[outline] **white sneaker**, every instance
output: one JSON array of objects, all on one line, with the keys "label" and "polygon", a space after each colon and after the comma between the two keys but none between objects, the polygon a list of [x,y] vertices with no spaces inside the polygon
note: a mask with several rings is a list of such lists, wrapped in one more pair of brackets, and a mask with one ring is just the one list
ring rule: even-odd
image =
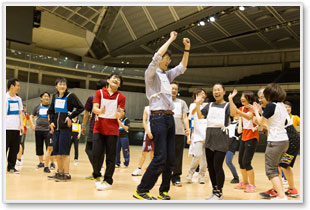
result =
[{"label": "white sneaker", "polygon": [[287,196],[283,197],[285,198],[279,198],[278,196],[269,200],[276,200],[274,201],[279,200],[288,200]]},{"label": "white sneaker", "polygon": [[98,191],[102,190],[103,186],[102,187],[102,182],[100,179],[99,181],[97,180],[96,179],[95,186]]},{"label": "white sneaker", "polygon": [[142,169],[136,168],[132,174],[130,175],[135,176],[141,176],[142,175],[141,170],[142,172]]},{"label": "white sneaker", "polygon": [[212,198],[216,195],[212,193],[213,194],[211,194],[204,199],[208,200],[212,199]]},{"label": "white sneaker", "polygon": [[109,184],[105,181],[101,181],[103,182],[96,182],[96,189],[99,191],[107,190],[112,188],[112,185]]},{"label": "white sneaker", "polygon": [[219,197],[214,194],[215,195],[208,200],[222,200],[223,199],[223,195],[222,195]]},{"label": "white sneaker", "polygon": [[288,185],[288,181],[283,178],[282,177],[282,181],[283,185]]},{"label": "white sneaker", "polygon": [[199,172],[195,172],[193,175],[193,178],[198,178],[199,174]]},{"label": "white sneaker", "polygon": [[78,160],[76,158],[74,161],[74,165],[77,166],[78,164]]},{"label": "white sneaker", "polygon": [[201,176],[200,174],[199,179],[199,183],[201,184],[205,184],[205,180],[204,176]]},{"label": "white sneaker", "polygon": [[23,165],[22,161],[16,160],[16,165],[18,166],[22,166]]},{"label": "white sneaker", "polygon": [[193,173],[188,173],[186,177],[187,183],[192,183]]}]

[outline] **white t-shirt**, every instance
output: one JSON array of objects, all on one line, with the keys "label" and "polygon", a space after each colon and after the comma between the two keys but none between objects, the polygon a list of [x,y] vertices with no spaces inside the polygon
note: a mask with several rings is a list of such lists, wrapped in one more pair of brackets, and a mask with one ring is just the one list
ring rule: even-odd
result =
[{"label": "white t-shirt", "polygon": [[[206,135],[207,122],[206,119],[199,119],[197,115],[197,111],[194,115],[192,115],[192,111],[196,106],[196,104],[195,103],[191,103],[189,109],[189,113],[188,117],[189,119],[193,118],[193,122],[192,122],[194,127],[191,138],[191,141],[195,142],[200,141],[205,141]],[[200,110],[205,107],[208,103],[204,103],[200,106]]]},{"label": "white t-shirt", "polygon": [[22,101],[20,97],[15,95],[16,96],[11,97],[7,91],[6,95],[6,99],[5,101],[6,105],[5,120],[6,118],[5,124],[6,130],[20,130],[20,118],[19,114],[15,114],[18,113],[20,111],[24,110],[23,109]]}]

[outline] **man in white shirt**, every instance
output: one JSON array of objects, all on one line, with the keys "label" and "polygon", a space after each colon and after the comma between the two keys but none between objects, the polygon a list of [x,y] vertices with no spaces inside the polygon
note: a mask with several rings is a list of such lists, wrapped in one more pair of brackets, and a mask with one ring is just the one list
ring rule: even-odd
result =
[{"label": "man in white shirt", "polygon": [[21,134],[23,134],[24,129],[23,122],[23,117],[22,112],[23,108],[22,101],[20,97],[16,95],[20,89],[20,84],[18,79],[13,78],[9,79],[7,85],[8,91],[6,94],[6,102],[5,100],[6,106],[5,118],[6,124],[5,122],[6,132],[6,153],[9,149],[9,151],[7,159],[8,163],[7,170],[8,172],[18,174],[19,172],[15,167],[17,155],[19,149]]}]

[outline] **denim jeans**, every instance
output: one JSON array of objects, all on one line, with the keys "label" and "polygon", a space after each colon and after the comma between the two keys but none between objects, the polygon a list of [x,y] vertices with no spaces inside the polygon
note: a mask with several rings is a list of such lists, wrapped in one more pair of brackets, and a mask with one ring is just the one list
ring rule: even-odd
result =
[{"label": "denim jeans", "polygon": [[151,114],[150,119],[150,123],[151,129],[154,139],[154,156],[146,171],[143,176],[140,184],[137,188],[139,192],[148,192],[152,189],[156,182],[161,173],[162,175],[162,182],[159,189],[159,192],[168,192],[170,188],[170,183],[172,171],[175,165],[175,124],[174,119],[172,115],[162,114]]},{"label": "denim jeans", "polygon": [[234,156],[234,153],[230,151],[227,151],[226,156],[226,163],[230,170],[234,178],[238,178],[238,174],[236,170],[235,166],[234,166],[232,161]]},{"label": "denim jeans", "polygon": [[119,137],[117,142],[116,151],[116,165],[120,165],[121,161],[120,162],[120,157],[121,147],[123,151],[123,153],[124,161],[125,159],[124,165],[127,166],[129,165],[130,155],[129,145],[129,141],[128,137]]}]

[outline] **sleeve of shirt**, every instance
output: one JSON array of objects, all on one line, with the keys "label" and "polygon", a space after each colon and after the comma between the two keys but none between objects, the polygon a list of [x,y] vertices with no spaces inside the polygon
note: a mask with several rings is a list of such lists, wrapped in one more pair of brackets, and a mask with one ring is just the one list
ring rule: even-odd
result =
[{"label": "sleeve of shirt", "polygon": [[274,103],[270,103],[268,104],[267,104],[265,109],[264,110],[262,115],[267,119],[268,119],[273,116],[275,111],[276,105]]},{"label": "sleeve of shirt", "polygon": [[185,68],[181,62],[179,65],[166,72],[168,78],[171,83],[175,78],[181,74],[183,74],[186,70],[186,66]]},{"label": "sleeve of shirt", "polygon": [[182,113],[186,113],[187,115],[188,111],[188,107],[185,101],[182,100],[182,105],[183,103],[182,108]]},{"label": "sleeve of shirt", "polygon": [[55,102],[54,104],[55,100],[55,95],[53,95],[52,99],[51,104],[48,109],[47,113],[50,117],[50,123],[54,122],[55,110]]},{"label": "sleeve of shirt", "polygon": [[92,110],[93,101],[93,97],[91,95],[87,100],[85,104],[84,109],[89,112],[93,111]]},{"label": "sleeve of shirt", "polygon": [[147,69],[145,72],[145,77],[147,81],[148,81],[152,80],[156,72],[156,70],[159,66],[160,63],[162,59],[162,57],[156,52],[153,57],[152,60]]},{"label": "sleeve of shirt", "polygon": [[97,90],[95,94],[95,96],[93,100],[93,103],[98,103],[100,106],[101,98],[101,94],[100,90]]},{"label": "sleeve of shirt", "polygon": [[195,107],[195,103],[191,103],[189,109],[188,118],[191,119],[193,117],[192,112]]},{"label": "sleeve of shirt", "polygon": [[130,120],[127,118],[125,122],[125,126],[130,126]]},{"label": "sleeve of shirt", "polygon": [[19,107],[19,111],[23,111],[23,105],[22,100],[19,96],[18,99]]},{"label": "sleeve of shirt", "polygon": [[34,116],[37,116],[38,114],[38,107],[41,105],[37,105],[39,106],[36,106],[33,110],[31,114]]},{"label": "sleeve of shirt", "polygon": [[83,105],[80,101],[78,97],[73,93],[71,93],[70,97],[71,99],[71,103],[72,101],[73,106],[75,109],[71,114],[69,117],[71,119],[75,118],[77,116],[84,111],[84,109]]},{"label": "sleeve of shirt", "polygon": [[202,115],[204,115],[205,119],[206,118],[208,114],[209,108],[210,105],[208,103],[206,106],[205,105],[201,111]]},{"label": "sleeve of shirt", "polygon": [[125,109],[126,98],[122,93],[118,99],[118,105],[121,107],[119,108]]},{"label": "sleeve of shirt", "polygon": [[299,126],[300,126],[300,120],[299,116],[295,115],[293,118],[293,123],[294,127]]}]

